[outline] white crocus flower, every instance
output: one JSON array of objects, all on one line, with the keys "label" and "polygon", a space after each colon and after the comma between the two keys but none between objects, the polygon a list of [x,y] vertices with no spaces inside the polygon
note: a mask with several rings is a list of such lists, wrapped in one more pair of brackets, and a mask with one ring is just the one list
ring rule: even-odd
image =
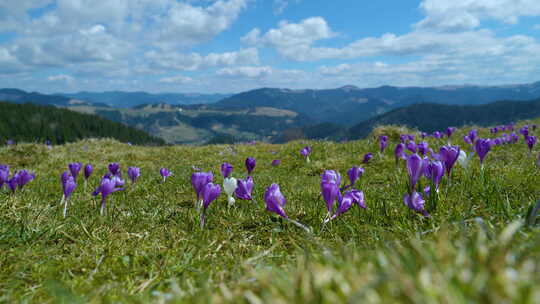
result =
[{"label": "white crocus flower", "polygon": [[464,150],[460,150],[460,153],[458,157],[458,161],[460,165],[464,168],[467,168],[470,159],[467,154]]},{"label": "white crocus flower", "polygon": [[237,181],[234,177],[224,178],[223,186],[224,190],[228,197],[228,202],[229,206],[234,205],[235,201],[235,200],[232,195],[235,191],[237,187]]}]

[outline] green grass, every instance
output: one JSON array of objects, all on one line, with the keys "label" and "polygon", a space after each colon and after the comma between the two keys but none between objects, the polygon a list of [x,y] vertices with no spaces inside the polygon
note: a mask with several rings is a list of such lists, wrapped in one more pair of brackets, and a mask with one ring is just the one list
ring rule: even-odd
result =
[{"label": "green grass", "polygon": [[[396,130],[386,129],[393,138],[384,156],[378,157],[378,143],[373,139],[343,143],[317,142],[294,142],[283,145],[268,145],[142,147],[130,146],[110,140],[88,140],[47,149],[43,145],[25,144],[0,148],[0,161],[18,169],[24,168],[37,173],[37,178],[22,191],[13,195],[0,190],[0,302],[61,303],[185,303],[329,303],[344,302],[367,303],[540,303],[540,241],[538,226],[525,223],[526,212],[540,197],[540,179],[536,162],[537,149],[531,156],[522,140],[518,144],[496,147],[486,156],[484,172],[475,157],[468,168],[454,167],[451,185],[443,178],[440,203],[429,220],[405,208],[402,199],[408,182],[403,162],[396,168],[392,151],[396,143]],[[206,229],[200,230],[190,179],[193,166],[214,171],[215,182],[222,183],[218,168],[224,160],[233,164],[235,177],[245,177],[244,161],[247,156],[256,157],[254,202],[238,201],[235,207],[228,208],[224,194],[208,208]],[[353,209],[321,229],[326,210],[319,193],[319,175],[326,169],[339,170],[346,179],[346,169],[360,164],[363,153],[376,152],[357,187],[365,192],[368,210]],[[107,217],[99,216],[99,199],[90,195],[110,162],[120,162],[126,178],[127,166],[140,166],[142,175],[138,183],[111,195]],[[72,198],[67,219],[62,217],[60,174],[74,161],[94,164],[95,172],[86,188],[81,181]],[[267,212],[262,198],[265,188],[274,182],[279,184],[287,200],[286,211],[290,217],[313,228],[311,235]],[[308,143],[313,147],[310,164],[300,157],[299,150]],[[159,167],[170,168],[174,175],[163,184],[159,175]],[[453,136],[453,141],[464,147],[462,130]],[[445,142],[429,138],[430,146],[437,148]],[[276,157],[283,161],[278,168],[269,164]],[[490,136],[484,128],[479,135]]]}]

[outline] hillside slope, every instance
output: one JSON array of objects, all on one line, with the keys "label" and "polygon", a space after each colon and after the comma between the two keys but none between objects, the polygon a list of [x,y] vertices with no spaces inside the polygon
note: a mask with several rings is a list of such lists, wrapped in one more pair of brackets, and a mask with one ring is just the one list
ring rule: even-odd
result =
[{"label": "hillside slope", "polygon": [[401,87],[385,86],[361,89],[351,85],[334,89],[314,90],[310,89],[302,90],[296,90],[273,88],[263,88],[240,93],[220,101],[213,106],[225,108],[232,107],[264,106],[290,110],[304,114],[318,122],[328,122],[350,127],[362,121],[396,108],[423,102],[458,105],[476,105],[503,100],[527,100],[540,98],[540,82],[526,84],[494,86],[474,86],[470,85],[458,86],[424,87]]},{"label": "hillside slope", "polygon": [[92,137],[101,137],[114,138],[120,141],[136,144],[145,144],[160,145],[166,143],[161,139],[151,136],[143,131],[139,130],[93,115],[79,113],[64,109],[57,108],[50,106],[42,106],[28,103],[26,104],[17,104],[6,102],[0,102],[0,143],[4,143],[8,139],[30,142],[35,141],[42,142],[49,139],[53,144],[59,144]]},{"label": "hillside slope", "polygon": [[530,119],[540,116],[540,99],[529,101],[502,101],[481,105],[468,106],[458,105],[447,105],[431,103],[423,103],[415,104],[405,107],[396,109],[384,114],[376,116],[354,126],[349,129],[350,139],[357,139],[362,138],[368,135],[374,127],[381,125],[404,125],[412,128],[416,128],[422,131],[431,132],[438,130],[442,130],[450,126],[460,127],[467,124],[472,125],[486,126],[492,124],[504,124],[524,119]]},{"label": "hillside slope", "polygon": [[55,94],[61,96],[88,101],[94,103],[106,104],[112,107],[132,107],[149,103],[165,103],[173,105],[204,104],[216,102],[222,99],[230,96],[230,94],[220,94],[178,93],[158,93],[136,92],[111,91],[107,92],[84,92],[72,93],[61,93]]}]

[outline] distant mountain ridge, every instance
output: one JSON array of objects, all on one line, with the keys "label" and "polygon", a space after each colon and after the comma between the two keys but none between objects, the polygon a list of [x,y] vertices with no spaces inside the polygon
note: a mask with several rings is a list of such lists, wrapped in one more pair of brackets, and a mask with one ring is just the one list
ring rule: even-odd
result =
[{"label": "distant mountain ridge", "polygon": [[0,89],[0,100],[5,101],[16,103],[26,103],[28,102],[40,105],[70,106],[71,105],[93,105],[91,103],[73,98],[62,96],[51,95],[43,94],[36,92],[27,92],[19,89],[9,88]]},{"label": "distant mountain ridge", "polygon": [[479,105],[449,105],[430,103],[419,103],[396,109],[391,111],[359,123],[349,129],[349,139],[359,139],[368,136],[375,127],[385,125],[402,125],[418,129],[425,132],[442,131],[447,127],[452,126],[459,127],[465,125],[473,125],[486,126],[498,124],[505,124],[520,120],[536,118],[540,116],[540,98],[529,101],[501,101]]},{"label": "distant mountain ridge", "polygon": [[348,85],[334,89],[315,90],[311,89],[297,90],[274,88],[262,88],[240,93],[224,99],[211,106],[224,108],[233,107],[265,106],[291,110],[305,115],[319,122],[329,122],[347,126],[352,126],[359,122],[393,109],[413,104],[423,102],[457,105],[474,105],[483,104],[500,100],[528,100],[540,97],[540,82],[517,85],[483,86],[466,85],[460,86],[423,87],[403,87],[385,86],[362,89],[352,85]]},{"label": "distant mountain ridge", "polygon": [[88,101],[94,103],[106,104],[112,107],[121,108],[136,107],[144,104],[161,103],[167,103],[173,105],[180,105],[203,104],[213,103],[232,95],[230,94],[211,94],[189,93],[162,93],[132,92],[115,91],[101,92],[84,92],[72,93],[56,93],[55,96],[61,96]]}]

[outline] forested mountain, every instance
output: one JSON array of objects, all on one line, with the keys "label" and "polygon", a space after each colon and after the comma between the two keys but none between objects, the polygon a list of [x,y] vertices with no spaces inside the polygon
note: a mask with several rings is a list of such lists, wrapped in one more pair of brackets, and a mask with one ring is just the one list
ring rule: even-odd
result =
[{"label": "forested mountain", "polygon": [[447,105],[431,103],[420,103],[401,108],[396,109],[384,114],[376,116],[354,126],[349,129],[349,139],[355,139],[363,138],[368,135],[374,127],[381,125],[403,125],[421,130],[426,132],[441,131],[450,126],[475,125],[484,126],[509,123],[525,119],[532,119],[540,116],[540,99],[536,99],[531,101],[502,101],[481,105],[466,106],[460,105]]},{"label": "forested mountain", "polygon": [[69,109],[93,114],[132,126],[164,139],[169,143],[181,144],[185,143],[192,144],[200,144],[208,142],[218,143],[222,142],[259,140],[274,141],[286,128],[296,128],[317,123],[304,115],[292,111],[266,107],[258,107],[218,109],[206,105],[175,106],[163,103],[159,104],[142,105],[129,109],[102,108],[96,107],[73,106]]},{"label": "forested mountain", "polygon": [[423,102],[458,105],[474,105],[483,104],[500,100],[528,100],[540,97],[540,82],[530,84],[497,86],[468,86],[416,87],[399,87],[385,86],[374,88],[360,89],[354,86],[345,86],[337,89],[317,90],[297,90],[270,88],[257,89],[237,94],[222,100],[212,106],[226,108],[235,107],[264,106],[291,110],[305,115],[318,122],[328,122],[345,126],[352,126],[362,121],[396,108],[412,104]]},{"label": "forested mountain", "polygon": [[371,117],[375,115],[386,111],[391,108],[392,102],[365,96],[360,89],[350,86],[346,86],[338,89],[320,90],[293,90],[287,89],[265,88],[244,92],[222,100],[211,106],[217,109],[234,108],[261,107],[269,107],[289,110],[303,114],[318,122],[335,122],[342,125],[351,126],[358,122]]},{"label": "forested mountain", "polygon": [[151,136],[143,131],[92,115],[79,113],[50,106],[44,106],[28,103],[22,104],[18,104],[6,102],[0,102],[0,144],[4,144],[8,139],[27,142],[43,142],[48,139],[54,144],[58,144],[74,141],[85,138],[96,138],[101,137],[114,138],[123,142],[129,142],[134,144],[155,145],[160,145],[165,143],[162,139]]},{"label": "forested mountain", "polygon": [[120,108],[133,107],[145,104],[156,103],[165,103],[173,105],[179,105],[202,104],[213,103],[230,96],[230,94],[215,94],[183,93],[158,93],[136,92],[111,91],[107,92],[84,92],[72,93],[58,93],[55,95],[76,99],[83,100],[94,103],[106,104],[112,107]]}]

